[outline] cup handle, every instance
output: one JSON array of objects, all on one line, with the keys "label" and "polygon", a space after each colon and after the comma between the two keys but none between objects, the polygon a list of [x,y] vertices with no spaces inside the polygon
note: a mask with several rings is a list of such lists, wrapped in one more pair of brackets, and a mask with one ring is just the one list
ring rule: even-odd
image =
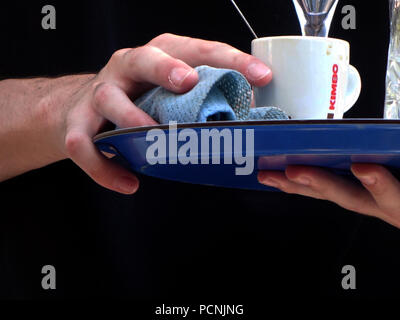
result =
[{"label": "cup handle", "polygon": [[349,66],[348,83],[347,90],[345,100],[345,108],[344,113],[350,110],[354,105],[360,96],[362,84],[360,75],[357,69],[351,65]]}]

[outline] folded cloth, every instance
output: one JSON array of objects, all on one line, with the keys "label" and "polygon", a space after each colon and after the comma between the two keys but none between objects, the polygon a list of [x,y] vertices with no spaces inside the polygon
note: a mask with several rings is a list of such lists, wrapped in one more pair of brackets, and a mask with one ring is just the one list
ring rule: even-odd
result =
[{"label": "folded cloth", "polygon": [[161,124],[166,124],[171,121],[175,121],[179,123],[187,123],[215,121],[256,120],[285,120],[289,119],[288,115],[280,109],[275,107],[269,107],[251,108],[252,94],[251,86],[242,74],[236,71],[227,69],[218,69],[207,66],[201,66],[196,68],[199,76],[199,82],[193,89],[184,94],[178,94],[171,92],[164,88],[158,87],[148,92],[135,101],[136,105],[147,113],[155,120]]}]

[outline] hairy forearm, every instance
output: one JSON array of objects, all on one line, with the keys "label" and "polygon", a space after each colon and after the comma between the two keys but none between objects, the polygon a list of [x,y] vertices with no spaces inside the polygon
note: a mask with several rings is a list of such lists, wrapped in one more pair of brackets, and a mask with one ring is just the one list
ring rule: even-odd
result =
[{"label": "hairy forearm", "polygon": [[74,75],[55,78],[13,79],[0,81],[0,182],[31,170],[39,168],[64,159],[65,157],[58,132],[63,125],[65,110],[68,106],[67,102],[83,88],[94,75],[89,73],[84,75]]}]

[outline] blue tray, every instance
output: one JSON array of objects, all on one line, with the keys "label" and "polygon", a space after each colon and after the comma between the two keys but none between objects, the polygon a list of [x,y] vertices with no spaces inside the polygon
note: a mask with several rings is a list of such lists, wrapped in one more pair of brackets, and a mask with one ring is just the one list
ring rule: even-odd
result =
[{"label": "blue tray", "polygon": [[[168,125],[115,130],[103,133],[95,137],[94,141],[100,150],[117,156],[116,158],[132,170],[143,174],[159,178],[190,183],[242,189],[273,190],[258,183],[256,174],[260,170],[278,170],[282,171],[289,165],[298,165],[317,166],[331,169],[341,174],[349,174],[349,170],[352,163],[375,163],[382,164],[393,170],[400,168],[400,121],[375,119],[351,119],[343,120],[299,121],[294,120],[284,121],[219,122],[214,122],[198,124],[179,124],[176,131],[169,131]],[[186,141],[177,142],[177,151],[181,149],[190,139],[201,141],[202,132],[213,130],[218,133],[223,132],[229,136],[229,131],[233,140],[231,149],[222,147],[224,141],[221,140],[220,156],[215,157],[220,159],[220,164],[182,164],[180,160],[166,155],[164,159],[167,164],[150,164],[146,157],[149,147],[154,145],[155,141],[146,141],[146,136],[157,133],[159,135],[164,134],[167,141],[177,141],[177,135],[185,133],[189,135]],[[244,167],[235,162],[234,141],[243,148],[243,153],[246,149],[245,136],[254,129],[254,171],[248,175],[237,175],[237,168]],[[201,142],[197,154],[199,161],[207,159],[211,162],[212,153],[201,152]],[[234,139],[235,132],[242,132],[243,142]],[[209,150],[212,151],[211,139],[208,143]],[[225,156],[233,160],[230,165]]]}]

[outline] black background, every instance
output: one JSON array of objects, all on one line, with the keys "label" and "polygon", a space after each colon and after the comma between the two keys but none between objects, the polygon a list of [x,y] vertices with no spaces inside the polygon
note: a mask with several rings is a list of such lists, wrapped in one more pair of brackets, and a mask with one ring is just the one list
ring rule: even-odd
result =
[{"label": "black background", "polygon": [[[329,203],[290,195],[223,189],[183,184],[141,177],[141,189],[136,195],[127,197],[100,188],[68,160],[0,183],[0,297],[6,299],[49,299],[106,297],[153,301],[232,303],[245,303],[268,297],[289,299],[330,297],[343,299],[399,297],[400,279],[400,261],[398,253],[400,246],[400,231],[375,219],[354,214]],[[159,34],[166,32],[226,42],[249,53],[252,36],[228,0],[191,2],[166,1],[31,1],[27,3],[3,1],[0,5],[1,25],[0,77],[50,76],[100,70],[112,53],[119,48],[143,45]],[[330,35],[351,42],[351,62],[360,71],[363,81],[363,92],[357,104],[346,117],[382,118],[388,43],[388,1],[344,1],[339,2]],[[299,34],[300,30],[291,1],[251,0],[237,0],[259,36],[288,35]],[[341,268],[349,263],[357,268],[357,291],[345,292],[341,287]],[[41,289],[41,268],[49,263],[57,268],[57,290],[48,292]],[[57,29],[44,31],[41,27],[41,8],[46,4],[55,5],[57,12]],[[357,30],[342,30],[341,25],[341,8],[349,3],[357,8]]]}]

